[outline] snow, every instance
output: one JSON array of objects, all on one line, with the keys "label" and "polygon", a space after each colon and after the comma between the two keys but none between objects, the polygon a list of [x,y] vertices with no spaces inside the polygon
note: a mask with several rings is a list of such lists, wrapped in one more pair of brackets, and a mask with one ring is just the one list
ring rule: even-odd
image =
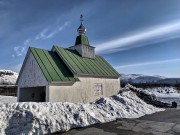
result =
[{"label": "snow", "polygon": [[173,87],[160,87],[148,88],[144,89],[140,88],[137,88],[132,85],[128,84],[126,84],[125,88],[128,89],[130,89],[134,91],[141,92],[142,92],[147,95],[150,95],[156,99],[162,102],[172,104],[172,102],[176,102],[179,107],[180,105],[180,94],[178,90],[177,90]]},{"label": "snow", "polygon": [[172,102],[176,102],[179,107],[180,105],[180,93],[173,87],[158,87],[154,88],[150,88],[143,90],[145,93],[146,91],[146,93],[151,95],[151,94],[155,95],[157,99],[161,101],[166,103],[170,103],[171,104]]},{"label": "snow", "polygon": [[150,94],[152,94],[156,95],[157,98],[180,98],[180,93],[178,93],[178,91],[173,87],[156,87],[154,88],[148,88],[143,91],[145,91]]},{"label": "snow", "polygon": [[16,103],[17,101],[17,97],[9,96],[1,96],[0,94],[0,103]]},{"label": "snow", "polygon": [[6,85],[14,85],[15,84],[18,77],[18,73],[14,72],[10,70],[0,70],[0,84],[3,85],[1,84]]},{"label": "snow", "polygon": [[56,132],[68,131],[72,128],[83,127],[97,123],[103,123],[111,121],[117,118],[137,118],[147,114],[150,114],[159,111],[163,111],[164,109],[157,108],[151,105],[147,104],[142,100],[136,96],[136,94],[128,89],[124,88],[122,92],[116,95],[109,97],[102,98],[92,103],[83,104],[77,103],[78,104],[66,102],[64,103],[59,102],[55,103],[46,102],[42,103],[29,102],[13,103],[9,104],[1,103],[0,106],[0,134],[46,134]]}]

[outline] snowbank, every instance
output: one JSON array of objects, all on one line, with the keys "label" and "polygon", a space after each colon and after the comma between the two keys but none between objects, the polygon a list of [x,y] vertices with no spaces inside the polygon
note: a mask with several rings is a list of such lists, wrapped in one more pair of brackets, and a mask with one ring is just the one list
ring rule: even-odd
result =
[{"label": "snowbank", "polygon": [[173,87],[160,87],[148,88],[144,89],[140,88],[137,88],[130,84],[128,84],[124,87],[127,89],[129,89],[140,92],[140,91],[146,94],[150,95],[154,95],[158,98],[177,98],[175,99],[179,98],[180,100],[180,93]]},{"label": "snowbank", "polygon": [[17,101],[17,97],[9,96],[4,96],[0,95],[0,103],[16,103]]},{"label": "snowbank", "polygon": [[117,118],[137,118],[146,114],[150,114],[159,111],[163,111],[163,109],[160,109],[147,104],[136,96],[136,94],[131,91],[127,90],[117,95],[100,99],[95,102],[87,104],[82,104],[66,103],[68,102],[63,103],[59,102],[55,103],[35,103],[29,102],[9,104],[0,104],[0,134],[45,134],[60,131],[60,132],[64,131],[68,131],[69,129],[79,127],[83,127],[97,123],[103,123],[111,121]]},{"label": "snowbank", "polygon": [[180,93],[178,93],[176,89],[173,87],[157,87],[155,88],[148,88],[144,90],[146,92],[150,94],[152,94],[156,95],[157,98],[180,98]]},{"label": "snowbank", "polygon": [[15,84],[18,77],[18,73],[14,72],[10,70],[0,70],[0,84],[3,85],[1,84],[6,85],[14,85]]},{"label": "snowbank", "polygon": [[124,87],[127,89],[131,89],[131,90],[139,93],[139,92],[141,93],[142,92],[146,95],[150,95],[151,97],[156,99],[164,103],[172,104],[172,102],[176,102],[179,107],[180,105],[180,93],[173,87],[162,87],[148,88],[144,89],[140,88],[137,88],[129,84],[128,84]]}]

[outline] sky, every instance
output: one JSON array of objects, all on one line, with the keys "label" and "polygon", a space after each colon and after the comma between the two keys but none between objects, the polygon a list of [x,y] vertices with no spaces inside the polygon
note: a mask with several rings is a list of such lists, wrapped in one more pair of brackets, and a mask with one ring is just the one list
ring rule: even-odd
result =
[{"label": "sky", "polygon": [[33,47],[51,50],[52,46],[57,45],[67,48],[75,44],[76,35],[78,35],[77,30],[80,24],[80,14],[83,14],[83,23],[87,30],[86,32],[91,46],[96,47],[96,54],[103,56],[120,74],[134,74],[159,75],[169,77],[180,77],[180,0],[132,0],[52,0],[0,0],[0,69],[7,69],[19,72],[29,47]]}]

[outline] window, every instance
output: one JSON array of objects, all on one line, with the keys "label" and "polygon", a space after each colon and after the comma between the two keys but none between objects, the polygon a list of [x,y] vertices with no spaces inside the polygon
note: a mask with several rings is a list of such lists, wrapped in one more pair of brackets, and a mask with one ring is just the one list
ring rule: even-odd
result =
[{"label": "window", "polygon": [[102,95],[103,95],[103,93],[102,84],[98,83],[97,82],[94,86],[94,94],[95,96]]}]

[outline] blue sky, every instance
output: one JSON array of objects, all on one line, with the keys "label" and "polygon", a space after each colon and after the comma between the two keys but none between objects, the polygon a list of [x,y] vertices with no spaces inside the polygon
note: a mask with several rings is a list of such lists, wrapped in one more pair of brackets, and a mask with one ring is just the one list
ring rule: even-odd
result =
[{"label": "blue sky", "polygon": [[74,45],[75,39],[78,34],[76,30],[80,24],[79,19],[80,14],[84,14],[84,24],[87,30],[86,34],[88,37],[91,45],[96,47],[96,53],[105,57],[107,61],[111,63],[120,73],[136,73],[150,75],[160,75],[170,77],[180,77],[180,5],[180,0],[158,0],[154,1],[150,0],[99,0],[51,0],[0,0],[0,69],[9,69],[19,72],[29,46],[51,50],[52,45],[59,45],[63,47],[68,47]]}]

